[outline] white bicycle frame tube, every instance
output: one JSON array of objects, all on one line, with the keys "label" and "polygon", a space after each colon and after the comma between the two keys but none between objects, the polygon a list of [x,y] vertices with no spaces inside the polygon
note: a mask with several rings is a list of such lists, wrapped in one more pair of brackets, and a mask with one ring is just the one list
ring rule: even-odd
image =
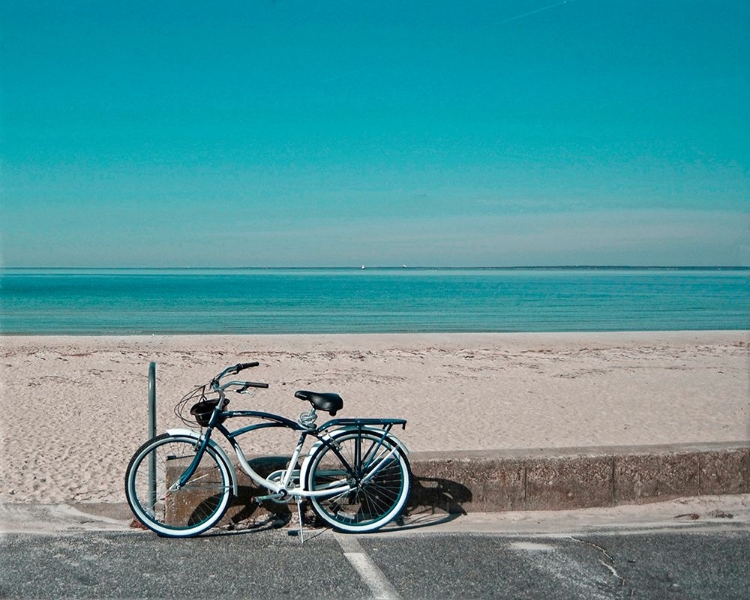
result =
[{"label": "white bicycle frame tube", "polygon": [[[344,493],[350,490],[351,486],[345,485],[320,491],[315,491],[305,490],[301,487],[297,488],[287,489],[292,476],[293,468],[300,456],[304,437],[300,436],[300,439],[296,447],[288,467],[283,481],[281,485],[262,477],[251,467],[238,443],[234,448],[240,465],[244,472],[257,484],[270,490],[275,493],[284,492],[291,496],[296,497],[326,496]],[[310,457],[306,457],[306,463]]]},{"label": "white bicycle frame tube", "polygon": [[[298,488],[287,489],[292,477],[293,468],[300,456],[304,437],[300,436],[300,439],[295,449],[284,479],[280,485],[261,476],[250,465],[238,443],[234,445],[235,453],[242,469],[256,484],[269,490],[274,493],[279,493],[283,490],[290,495],[296,497],[324,496],[345,493],[351,489],[350,485],[345,485],[320,491],[306,491],[302,487]],[[237,477],[233,462],[222,448],[211,438],[208,445],[219,454],[228,466],[232,480],[233,495],[238,496]],[[171,435],[187,436],[199,442],[203,442],[203,437],[195,432],[187,429],[171,429],[166,432]],[[310,455],[305,460],[305,466],[309,461]]]}]

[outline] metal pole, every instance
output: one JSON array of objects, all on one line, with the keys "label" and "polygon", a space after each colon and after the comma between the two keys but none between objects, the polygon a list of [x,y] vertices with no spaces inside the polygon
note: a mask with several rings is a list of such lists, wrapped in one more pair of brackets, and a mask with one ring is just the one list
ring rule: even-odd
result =
[{"label": "metal pole", "polygon": [[[149,434],[149,439],[156,437],[156,364],[151,362],[149,368],[149,380],[148,391],[149,411],[148,422]],[[153,452],[149,454],[149,503],[152,511],[156,504],[156,456]]]}]

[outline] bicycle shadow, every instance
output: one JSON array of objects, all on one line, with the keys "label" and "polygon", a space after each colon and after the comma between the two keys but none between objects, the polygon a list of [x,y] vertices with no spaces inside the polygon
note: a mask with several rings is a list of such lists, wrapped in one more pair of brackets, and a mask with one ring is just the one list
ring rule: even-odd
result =
[{"label": "bicycle shadow", "polygon": [[[472,501],[472,492],[465,486],[452,480],[441,478],[412,476],[412,485],[409,499],[401,516],[387,528],[399,531],[424,528],[449,522],[467,513],[463,505]],[[220,524],[230,531],[254,531],[288,526],[296,518],[296,506],[285,503],[266,501],[259,504],[255,500],[257,496],[267,495],[269,491],[256,485],[241,469],[237,469],[238,479],[238,495],[234,497],[228,510]],[[285,468],[290,457],[276,456],[269,457],[265,456],[249,460],[254,470],[265,477],[277,470]],[[303,520],[306,525],[322,526],[306,502],[304,506]]]},{"label": "bicycle shadow", "polygon": [[[411,493],[403,514],[394,522],[393,529],[401,531],[425,528],[449,522],[467,513],[462,504],[472,502],[472,493],[466,486],[448,479],[428,477],[413,477]],[[259,506],[254,500],[255,495],[267,493],[261,488],[249,486],[240,486],[239,495],[235,500],[236,511],[231,518],[236,527],[263,527],[272,522],[274,527],[285,527],[295,518],[288,504],[280,504],[272,502],[265,502]],[[305,524],[323,526],[309,508],[303,512]]]},{"label": "bicycle shadow", "polygon": [[402,531],[424,528],[450,522],[459,517],[468,514],[462,505],[471,502],[473,497],[469,488],[457,482],[443,478],[423,477],[417,477],[413,476],[411,493],[404,512],[396,522],[395,530]]},{"label": "bicycle shadow", "polygon": [[[221,523],[225,525],[231,530],[248,529],[268,526],[269,522],[274,527],[282,527],[288,524],[293,519],[289,504],[270,501],[265,501],[260,504],[256,501],[256,497],[268,495],[268,490],[257,485],[239,467],[234,470],[238,476],[238,491]],[[290,457],[278,456],[264,456],[247,460],[251,466],[261,477],[267,477],[275,471],[286,468]]]},{"label": "bicycle shadow", "polygon": [[462,504],[471,502],[473,498],[471,490],[462,484],[448,479],[428,477],[413,477],[411,494],[406,508],[429,508],[434,510],[438,509],[451,514],[463,515],[467,514]]}]

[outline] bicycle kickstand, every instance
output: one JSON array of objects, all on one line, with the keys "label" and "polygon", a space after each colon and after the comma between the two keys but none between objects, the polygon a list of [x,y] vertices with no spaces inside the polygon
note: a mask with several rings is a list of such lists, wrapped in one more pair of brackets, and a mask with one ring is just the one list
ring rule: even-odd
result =
[{"label": "bicycle kickstand", "polygon": [[303,529],[303,519],[302,504],[301,499],[298,498],[297,503],[297,509],[299,521],[299,535],[301,544],[304,544]]}]

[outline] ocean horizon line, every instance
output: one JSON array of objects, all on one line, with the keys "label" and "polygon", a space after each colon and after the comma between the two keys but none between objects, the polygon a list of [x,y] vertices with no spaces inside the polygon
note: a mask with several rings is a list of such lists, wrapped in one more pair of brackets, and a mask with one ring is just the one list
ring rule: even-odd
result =
[{"label": "ocean horizon line", "polygon": [[364,265],[357,266],[353,265],[343,266],[157,266],[24,266],[0,266],[0,271],[144,271],[231,271],[312,270],[411,270],[415,271],[422,270],[456,271],[467,270],[485,271],[562,270],[613,270],[664,271],[668,270],[681,271],[719,270],[736,271],[750,270],[750,266],[734,265],[555,265],[507,266],[442,266],[418,265],[414,266],[400,265]]}]

